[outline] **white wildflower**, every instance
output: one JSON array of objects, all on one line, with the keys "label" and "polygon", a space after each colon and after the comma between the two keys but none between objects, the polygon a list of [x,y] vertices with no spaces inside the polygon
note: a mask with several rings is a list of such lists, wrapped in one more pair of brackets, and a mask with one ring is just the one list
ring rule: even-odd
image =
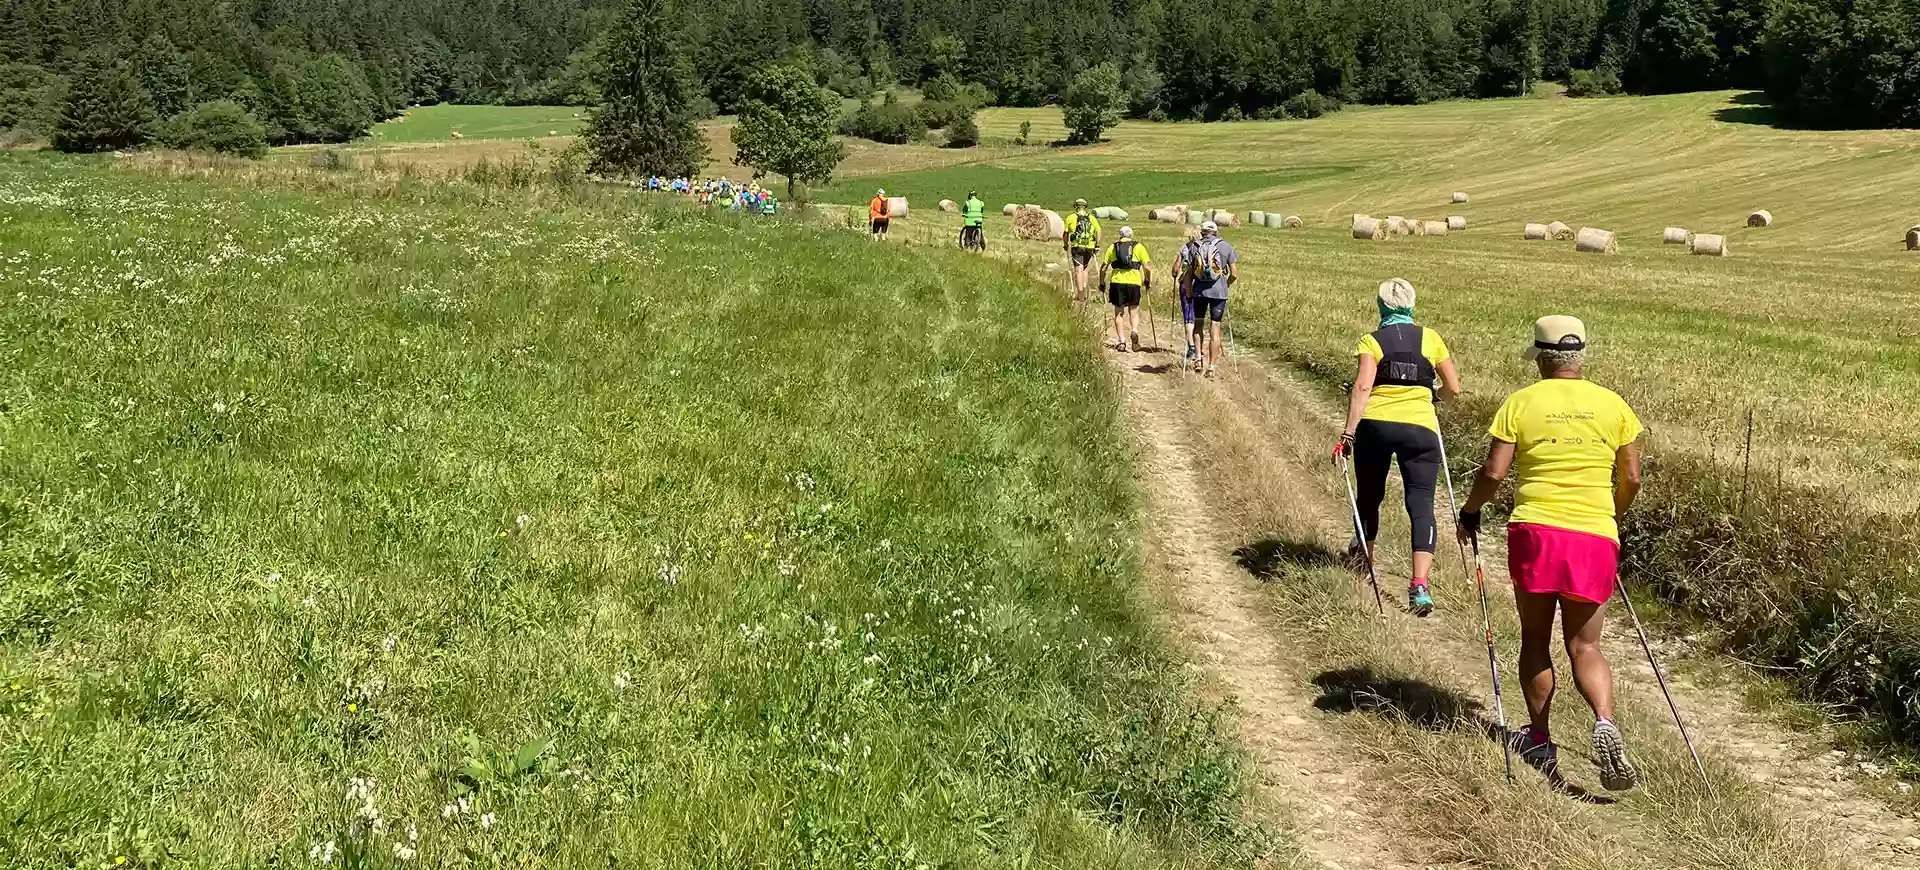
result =
[{"label": "white wildflower", "polygon": [[631,686],[631,674],[624,670],[615,674],[612,679],[613,686],[618,690],[624,691]]},{"label": "white wildflower", "polygon": [[217,401],[213,403],[212,408],[213,412],[217,414],[224,414],[227,410],[227,406],[222,402]]},{"label": "white wildflower", "polygon": [[515,523],[519,531],[524,531],[532,521],[530,517],[525,513],[521,513],[515,518]]},{"label": "white wildflower", "polygon": [[311,858],[322,864],[330,864],[333,858],[336,847],[335,841],[330,840],[323,843],[315,843],[310,849],[309,854]]},{"label": "white wildflower", "polygon": [[271,584],[278,584],[283,578],[282,574],[276,571],[271,573],[267,576],[266,581]]},{"label": "white wildflower", "polygon": [[777,568],[781,577],[791,577],[796,572],[797,568],[794,562],[789,559],[784,559],[778,563]]},{"label": "white wildflower", "polygon": [[489,828],[498,822],[496,813],[489,812],[480,817],[480,825],[484,828]]},{"label": "white wildflower", "polygon": [[396,859],[402,861],[407,861],[412,859],[417,855],[417,851],[412,847],[406,844],[396,843],[393,848],[393,853]]},{"label": "white wildflower", "polygon": [[418,841],[418,831],[416,825],[410,821],[407,826],[406,831],[406,837],[409,843],[414,843]]},{"label": "white wildflower", "polygon": [[397,646],[397,638],[392,635],[388,635],[383,640],[381,645],[384,653],[393,653]]}]

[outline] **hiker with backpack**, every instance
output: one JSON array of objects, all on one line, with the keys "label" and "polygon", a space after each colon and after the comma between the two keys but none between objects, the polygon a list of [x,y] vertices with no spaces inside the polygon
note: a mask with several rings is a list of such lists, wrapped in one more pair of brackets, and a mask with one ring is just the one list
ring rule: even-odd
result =
[{"label": "hiker with backpack", "polygon": [[882,241],[886,238],[890,221],[890,204],[885,189],[879,189],[869,204],[870,236],[874,241]]},{"label": "hiker with backpack", "polygon": [[1063,249],[1069,255],[1073,278],[1076,302],[1085,300],[1088,282],[1088,272],[1100,248],[1101,231],[1098,219],[1088,211],[1088,202],[1084,198],[1075,200],[1074,213],[1066,219],[1062,237]]},{"label": "hiker with backpack", "polygon": [[1201,236],[1184,247],[1181,259],[1182,270],[1180,278],[1182,298],[1191,300],[1196,318],[1196,337],[1201,345],[1197,358],[1205,363],[1205,374],[1210,377],[1216,373],[1219,359],[1222,324],[1227,316],[1229,287],[1237,281],[1237,253],[1229,243],[1219,237],[1218,226],[1214,221],[1207,221],[1201,225]]},{"label": "hiker with backpack", "polygon": [[977,191],[970,191],[963,205],[963,226],[961,231],[960,244],[963,249],[976,249],[985,252],[984,228],[986,204],[978,196]]},{"label": "hiker with backpack", "polygon": [[1492,418],[1488,456],[1458,516],[1458,536],[1476,549],[1482,507],[1492,501],[1511,472],[1516,478],[1514,506],[1508,518],[1508,563],[1521,625],[1519,671],[1531,723],[1511,738],[1513,751],[1551,777],[1557,774],[1557,751],[1549,732],[1550,706],[1556,688],[1550,641],[1557,612],[1576,687],[1597,717],[1591,742],[1602,785],[1609,790],[1632,789],[1638,780],[1613,717],[1612,671],[1601,646],[1606,605],[1616,589],[1620,548],[1617,517],[1629,509],[1641,489],[1641,422],[1619,394],[1582,378],[1588,330],[1578,318],[1557,315],[1539,318],[1524,358],[1535,363],[1541,380],[1510,395]]},{"label": "hiker with backpack", "polygon": [[1405,279],[1395,278],[1379,285],[1376,300],[1380,328],[1362,337],[1355,349],[1357,372],[1351,390],[1346,424],[1333,450],[1334,460],[1351,459],[1356,480],[1356,507],[1366,541],[1355,540],[1348,557],[1358,560],[1373,557],[1389,470],[1396,457],[1400,468],[1406,509],[1412,530],[1412,573],[1407,593],[1410,612],[1424,617],[1433,611],[1429,579],[1438,541],[1434,505],[1438,476],[1444,460],[1435,403],[1452,399],[1461,392],[1457,370],[1440,335],[1413,322],[1416,291]]},{"label": "hiker with backpack", "polygon": [[1124,226],[1119,230],[1120,239],[1105,251],[1103,267],[1108,300],[1113,309],[1114,348],[1121,353],[1141,350],[1138,332],[1138,310],[1144,289],[1150,289],[1151,276],[1149,252],[1144,245],[1135,240],[1131,226]]}]

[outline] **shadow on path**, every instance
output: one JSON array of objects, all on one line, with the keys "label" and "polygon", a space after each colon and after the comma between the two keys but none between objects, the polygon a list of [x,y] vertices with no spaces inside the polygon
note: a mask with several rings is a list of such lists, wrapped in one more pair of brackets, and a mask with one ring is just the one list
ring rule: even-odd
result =
[{"label": "shadow on path", "polygon": [[1311,569],[1333,567],[1341,564],[1340,556],[1319,542],[1284,539],[1276,536],[1264,538],[1239,547],[1232,554],[1237,563],[1256,578],[1263,580],[1274,580],[1288,567]]},{"label": "shadow on path", "polygon": [[[1468,730],[1477,732],[1497,745],[1503,744],[1508,737],[1505,729],[1483,716],[1484,706],[1478,701],[1455,692],[1420,680],[1387,677],[1377,674],[1369,667],[1361,666],[1323,672],[1312,679],[1323,693],[1313,704],[1319,710],[1336,713],[1368,713],[1393,721],[1406,722],[1428,731],[1439,733]],[[1613,804],[1613,799],[1597,795],[1564,779],[1557,770],[1541,772],[1554,790],[1579,801],[1599,805]]]}]

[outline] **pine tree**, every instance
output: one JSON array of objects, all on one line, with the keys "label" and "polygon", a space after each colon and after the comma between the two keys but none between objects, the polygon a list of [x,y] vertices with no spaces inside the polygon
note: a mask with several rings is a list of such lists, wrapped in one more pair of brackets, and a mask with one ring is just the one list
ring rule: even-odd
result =
[{"label": "pine tree", "polygon": [[143,42],[139,54],[140,78],[156,113],[163,119],[185,111],[196,102],[193,95],[190,65],[173,43],[160,33],[154,33]]},{"label": "pine tree", "polygon": [[147,95],[131,70],[102,53],[90,53],[78,65],[69,86],[67,98],[53,135],[53,144],[58,150],[88,152],[137,147],[149,140],[155,116]]},{"label": "pine tree", "polygon": [[690,96],[675,50],[681,35],[666,0],[632,0],[608,33],[603,61],[597,70],[601,104],[593,110],[583,135],[590,156],[589,171],[614,175],[661,175],[683,177],[696,175],[706,160],[706,142],[686,111]]}]

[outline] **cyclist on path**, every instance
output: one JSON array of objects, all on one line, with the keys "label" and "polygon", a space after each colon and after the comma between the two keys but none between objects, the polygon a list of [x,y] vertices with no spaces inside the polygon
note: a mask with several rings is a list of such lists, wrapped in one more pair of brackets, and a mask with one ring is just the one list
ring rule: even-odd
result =
[{"label": "cyclist on path", "polygon": [[961,247],[965,249],[969,248],[983,251],[987,248],[984,239],[984,228],[986,204],[978,196],[977,191],[970,191],[963,206],[963,224],[961,236]]}]

